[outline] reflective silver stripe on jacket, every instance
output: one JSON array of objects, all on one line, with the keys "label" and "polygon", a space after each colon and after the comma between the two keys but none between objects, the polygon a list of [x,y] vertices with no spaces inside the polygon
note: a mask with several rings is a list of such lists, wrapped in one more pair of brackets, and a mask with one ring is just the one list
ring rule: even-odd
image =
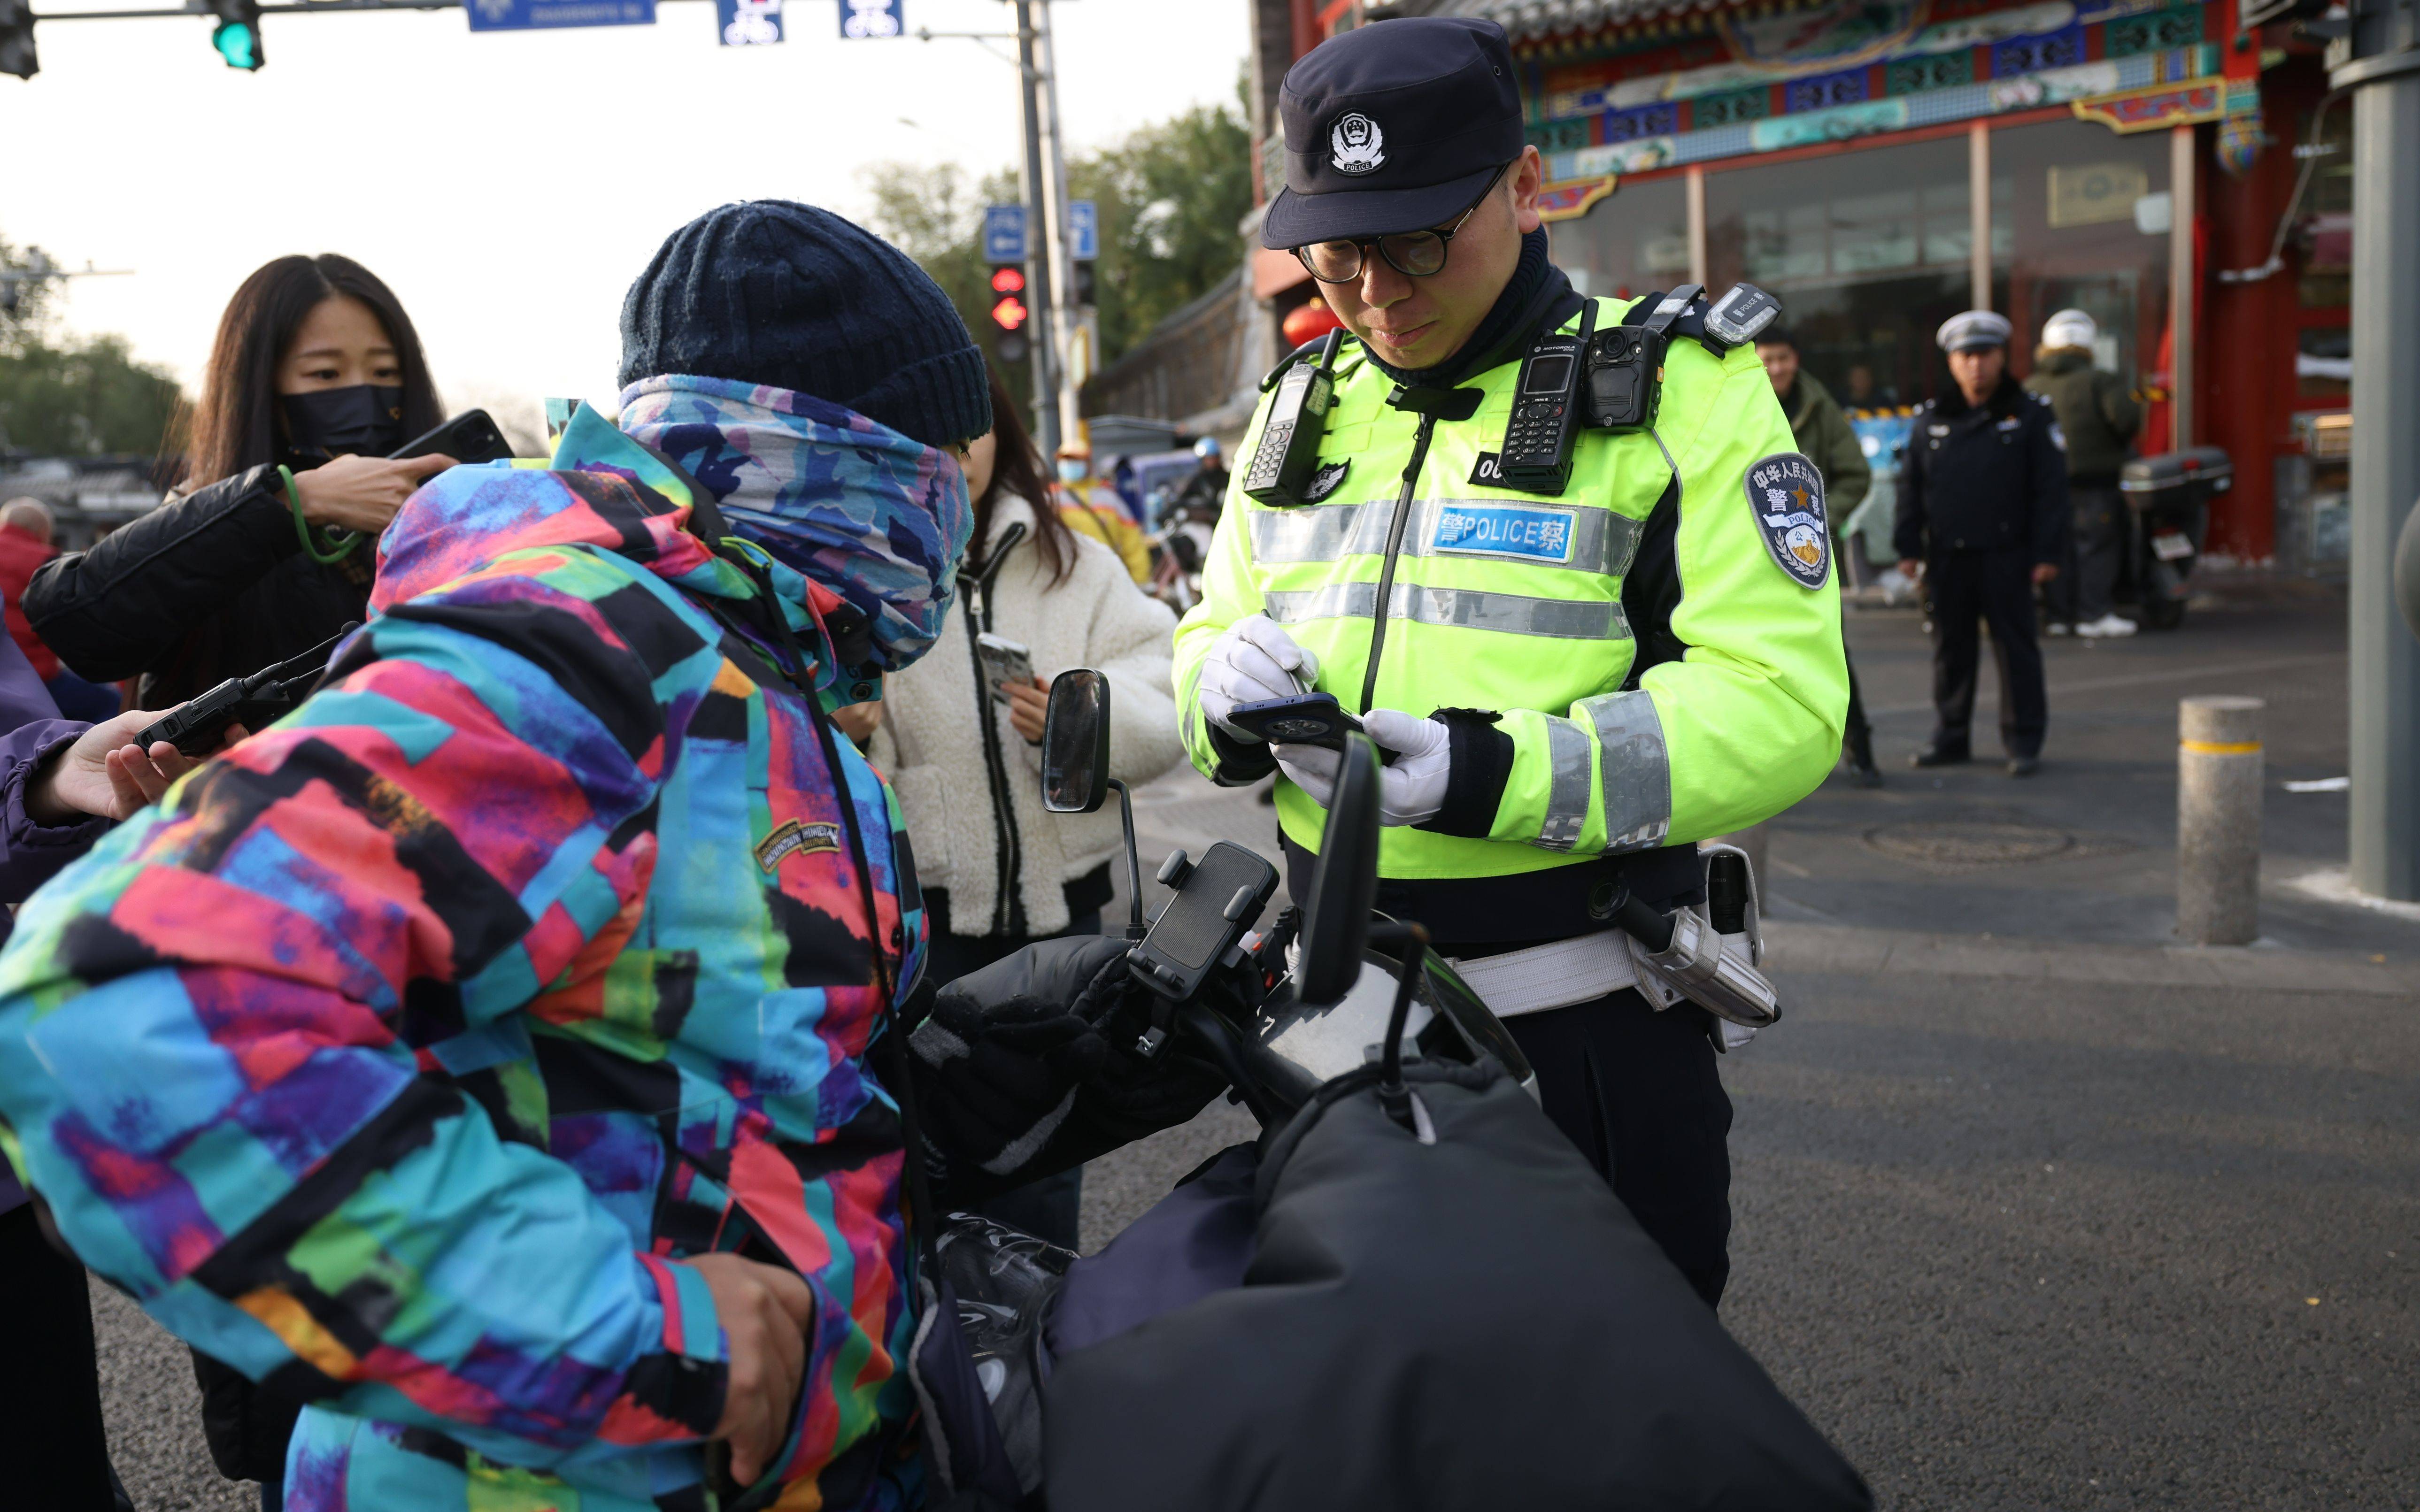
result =
[{"label": "reflective silver stripe on jacket", "polygon": [[[1593,640],[1627,640],[1632,633],[1619,603],[1542,598],[1473,590],[1435,587],[1396,581],[1390,594],[1389,619],[1421,624],[1484,629],[1527,636]],[[1373,617],[1378,589],[1373,581],[1330,583],[1317,589],[1264,593],[1264,611],[1281,625],[1326,619]]]},{"label": "reflective silver stripe on jacket", "polygon": [[1669,829],[1672,801],[1668,751],[1651,694],[1640,688],[1582,700],[1574,707],[1593,724],[1601,749],[1601,785],[1607,838],[1606,853],[1644,850],[1660,846]]},{"label": "reflective silver stripe on jacket", "polygon": [[1548,715],[1544,717],[1550,764],[1550,785],[1547,803],[1539,836],[1532,843],[1543,849],[1568,852],[1575,846],[1585,826],[1590,797],[1590,748],[1585,733],[1571,720]]},{"label": "reflective silver stripe on jacket", "polygon": [[[1252,560],[1263,564],[1337,561],[1348,555],[1383,555],[1396,501],[1389,499],[1347,505],[1321,505],[1249,511]],[[1537,506],[1570,510],[1574,517],[1571,559],[1567,563],[1528,563],[1613,576],[1625,573],[1636,556],[1644,523],[1603,507],[1559,504],[1547,500]],[[1399,550],[1401,556],[1432,556],[1439,514],[1448,507],[1523,507],[1522,501],[1428,499],[1415,501]]]}]

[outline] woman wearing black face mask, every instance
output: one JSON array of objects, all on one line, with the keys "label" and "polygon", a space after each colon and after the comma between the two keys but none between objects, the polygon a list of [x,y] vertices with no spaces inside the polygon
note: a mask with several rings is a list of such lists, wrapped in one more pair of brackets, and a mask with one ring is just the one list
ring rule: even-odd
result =
[{"label": "woman wearing black face mask", "polygon": [[37,632],[78,675],[101,683],[140,675],[136,707],[166,709],[219,683],[299,655],[364,616],[379,533],[422,480],[452,463],[442,455],[390,462],[385,456],[443,418],[413,327],[391,290],[368,270],[342,255],[280,257],[258,270],[240,287],[221,319],[200,402],[184,421],[187,468],[169,501],[83,551],[48,563],[28,584],[23,607]]}]

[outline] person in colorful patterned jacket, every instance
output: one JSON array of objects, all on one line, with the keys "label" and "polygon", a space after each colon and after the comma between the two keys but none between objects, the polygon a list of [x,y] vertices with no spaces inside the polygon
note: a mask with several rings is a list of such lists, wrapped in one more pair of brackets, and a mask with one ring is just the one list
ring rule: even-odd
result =
[{"label": "person in colorful patterned jacket", "polygon": [[[906,1354],[917,1322],[901,1199],[904,1122],[875,1040],[919,974],[925,925],[895,802],[827,716],[926,648],[948,611],[971,519],[954,449],[990,424],[983,361],[942,293],[901,254],[845,221],[804,206],[762,201],[713,210],[668,239],[626,301],[619,422],[580,409],[550,463],[453,469],[413,497],[383,536],[370,624],[345,641],[307,703],[190,777],[32,899],[0,964],[0,1144],[81,1257],[178,1335],[274,1390],[308,1400],[285,1462],[287,1509],[896,1508],[922,1499]],[[1031,995],[1007,1005],[1014,1032],[990,1041],[985,1006],[950,988],[934,1012],[955,1035],[925,1093],[933,1167],[1009,1180],[1037,1145],[1065,1150],[1088,1114],[1077,1084],[1101,1057],[1091,1025]],[[1125,946],[1056,941],[1082,976]]]}]

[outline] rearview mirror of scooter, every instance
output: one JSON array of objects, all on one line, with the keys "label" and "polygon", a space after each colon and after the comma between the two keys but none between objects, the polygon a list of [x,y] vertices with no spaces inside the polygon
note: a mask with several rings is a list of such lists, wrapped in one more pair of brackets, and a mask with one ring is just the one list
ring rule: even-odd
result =
[{"label": "rearview mirror of scooter", "polygon": [[1361,973],[1374,896],[1380,835],[1380,762],[1377,748],[1363,733],[1348,732],[1303,918],[1297,995],[1306,1004],[1330,1004],[1343,999]]},{"label": "rearview mirror of scooter", "polygon": [[1124,782],[1110,776],[1110,686],[1105,672],[1081,668],[1065,671],[1053,680],[1046,710],[1042,749],[1042,797],[1047,812],[1076,814],[1096,812],[1112,788],[1120,795],[1130,906],[1127,938],[1140,941],[1145,933],[1139,862],[1130,794]]},{"label": "rearview mirror of scooter", "polygon": [[1048,812],[1074,814],[1095,812],[1109,794],[1109,687],[1106,674],[1092,669],[1076,669],[1061,673],[1052,683],[1047,706],[1042,745],[1042,791],[1044,806]]}]

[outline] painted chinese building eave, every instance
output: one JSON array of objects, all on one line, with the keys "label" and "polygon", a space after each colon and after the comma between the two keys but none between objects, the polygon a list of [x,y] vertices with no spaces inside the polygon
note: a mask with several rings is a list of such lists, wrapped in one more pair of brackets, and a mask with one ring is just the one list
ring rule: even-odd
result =
[{"label": "painted chinese building eave", "polygon": [[[2257,134],[2257,84],[2224,46],[2233,36],[2231,8],[2176,0],[1845,0],[1690,7],[1685,13],[1652,16],[1590,0],[1594,12],[1625,14],[1624,28],[1525,48],[1530,138],[1546,157],[1550,217],[1582,214],[1621,176],[2059,106],[2119,131],[2243,118]],[[1471,6],[1471,11],[1534,25],[1582,8],[1560,0]],[[1643,40],[1637,29],[1660,26],[1667,35]]]}]

